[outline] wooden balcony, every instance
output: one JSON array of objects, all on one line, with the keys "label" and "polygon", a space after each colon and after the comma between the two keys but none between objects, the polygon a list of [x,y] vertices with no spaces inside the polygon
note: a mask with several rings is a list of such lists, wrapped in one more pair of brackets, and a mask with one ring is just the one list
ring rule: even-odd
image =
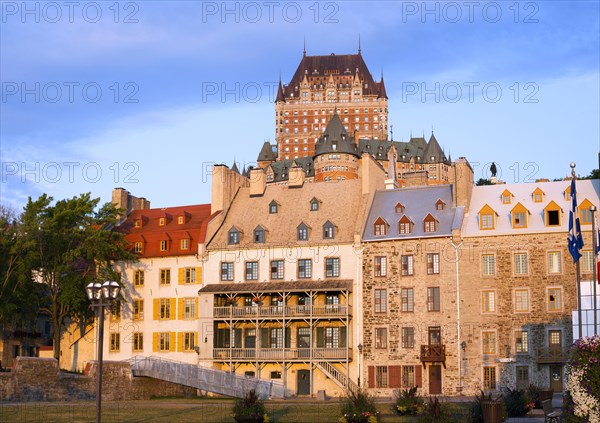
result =
[{"label": "wooden balcony", "polygon": [[536,349],[536,360],[538,364],[558,364],[565,363],[568,359],[568,353],[565,348],[561,348],[557,349],[555,348],[541,347]]},{"label": "wooden balcony", "polygon": [[[305,361],[311,358],[311,348],[213,348],[213,359],[218,361],[223,360],[244,361],[279,361],[283,360],[290,361]],[[351,359],[351,350],[347,348],[312,348],[312,359],[329,361],[336,360],[345,360],[347,356]]]},{"label": "wooden balcony", "polygon": [[441,362],[445,366],[446,353],[445,352],[445,347],[444,343],[439,345],[421,345],[420,359],[424,366],[426,362],[434,363]]},{"label": "wooden balcony", "polygon": [[216,319],[248,319],[281,318],[285,317],[290,319],[295,318],[303,318],[311,316],[316,317],[344,317],[352,314],[352,306],[344,304],[336,305],[297,305],[275,306],[232,306],[214,307],[213,312]]}]

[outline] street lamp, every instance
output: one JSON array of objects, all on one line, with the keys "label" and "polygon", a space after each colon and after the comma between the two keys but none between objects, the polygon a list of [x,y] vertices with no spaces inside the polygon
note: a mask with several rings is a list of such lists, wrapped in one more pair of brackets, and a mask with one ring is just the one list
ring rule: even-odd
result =
[{"label": "street lamp", "polygon": [[102,284],[98,282],[89,283],[86,288],[88,299],[92,302],[91,307],[98,309],[98,342],[97,355],[98,359],[97,382],[96,415],[96,422],[101,423],[101,401],[102,379],[103,348],[104,316],[104,308],[112,303],[118,296],[121,288],[117,282],[113,281],[107,281]]}]

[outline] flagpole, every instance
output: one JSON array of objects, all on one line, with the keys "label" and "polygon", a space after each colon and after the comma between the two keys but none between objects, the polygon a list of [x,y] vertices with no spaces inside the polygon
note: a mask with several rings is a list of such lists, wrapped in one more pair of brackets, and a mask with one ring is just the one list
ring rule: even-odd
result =
[{"label": "flagpole", "polygon": [[591,215],[592,225],[592,251],[593,263],[592,261],[593,275],[592,281],[593,289],[593,310],[594,314],[593,318],[594,328],[594,335],[598,335],[597,324],[597,305],[596,290],[597,268],[597,237],[595,223],[595,217],[596,207],[592,205],[589,210]]},{"label": "flagpole", "polygon": [[[580,264],[578,258],[575,263],[576,265],[576,272],[577,294],[577,299],[579,335],[579,339],[583,339],[583,333],[582,310],[582,300],[581,291]],[[572,172],[571,170],[573,180],[577,180],[576,179],[575,169],[576,165],[573,161],[570,165]],[[575,225],[576,216],[572,216],[573,221],[573,225]],[[573,196],[573,192],[571,192],[571,196]],[[571,212],[574,213],[573,209]]]}]

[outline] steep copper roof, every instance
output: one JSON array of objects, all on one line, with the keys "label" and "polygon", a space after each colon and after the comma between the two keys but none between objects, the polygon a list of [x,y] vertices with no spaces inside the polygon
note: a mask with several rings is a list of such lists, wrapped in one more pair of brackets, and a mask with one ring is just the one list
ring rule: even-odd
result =
[{"label": "steep copper roof", "polygon": [[357,150],[353,137],[349,136],[337,113],[337,111],[330,120],[323,134],[319,137],[319,141],[315,144],[315,151],[314,158],[322,154],[335,153],[345,153],[353,155],[360,158],[360,155]]},{"label": "steep copper roof", "polygon": [[[198,253],[198,244],[205,241],[208,223],[217,213],[211,215],[211,204],[206,204],[157,209],[135,210],[130,213],[125,221],[114,230],[124,233],[133,250],[135,242],[142,242],[142,251],[137,253],[140,258],[178,256]],[[179,242],[183,239],[188,239],[188,248],[182,250]],[[160,241],[167,241],[167,251],[160,251]],[[164,225],[160,225],[160,218],[164,218]],[[183,223],[178,223],[179,217],[183,217]],[[135,227],[137,220],[139,227]]]},{"label": "steep copper roof", "polygon": [[[355,54],[337,55],[332,53],[331,55],[319,56],[310,56],[304,55],[294,75],[289,83],[284,90],[284,96],[288,99],[290,94],[299,92],[300,86],[305,74],[309,79],[316,78],[328,78],[330,74],[336,77],[345,77],[352,78],[358,72],[359,77],[363,82],[363,93],[369,95],[381,95],[382,84],[375,82],[361,54]],[[384,88],[383,93],[387,98]]]}]

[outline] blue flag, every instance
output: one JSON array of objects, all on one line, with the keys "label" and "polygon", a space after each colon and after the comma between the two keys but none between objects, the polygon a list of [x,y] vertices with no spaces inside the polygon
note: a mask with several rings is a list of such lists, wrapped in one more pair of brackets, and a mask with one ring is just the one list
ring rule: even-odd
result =
[{"label": "blue flag", "polygon": [[583,248],[584,244],[581,232],[580,222],[577,209],[576,190],[575,177],[572,178],[570,194],[571,198],[571,207],[569,217],[568,248],[572,256],[575,264],[577,263],[581,256],[580,250]]}]

